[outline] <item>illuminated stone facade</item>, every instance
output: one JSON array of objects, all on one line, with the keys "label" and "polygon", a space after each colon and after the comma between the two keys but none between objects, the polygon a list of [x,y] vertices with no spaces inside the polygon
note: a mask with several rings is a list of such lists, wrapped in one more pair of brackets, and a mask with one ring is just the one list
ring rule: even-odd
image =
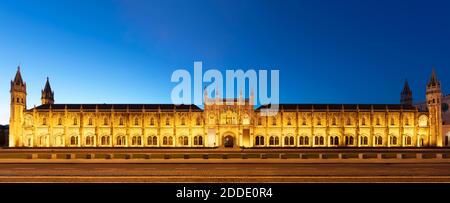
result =
[{"label": "illuminated stone facade", "polygon": [[[54,104],[53,92],[48,81],[42,93],[42,105],[26,110],[26,86],[18,69],[15,79],[11,83],[11,110],[9,147],[186,147],[252,148],[271,147],[442,147],[444,142],[442,135],[440,111],[440,85],[434,73],[427,87],[427,101],[429,111],[422,111],[410,104],[408,98],[402,98],[402,104],[341,104],[280,104],[280,112],[275,116],[260,116],[262,107],[254,108],[252,94],[248,100],[242,97],[230,99],[205,98],[205,105],[203,109],[193,105],[149,104]],[[402,92],[402,96],[408,96],[408,92]]]}]

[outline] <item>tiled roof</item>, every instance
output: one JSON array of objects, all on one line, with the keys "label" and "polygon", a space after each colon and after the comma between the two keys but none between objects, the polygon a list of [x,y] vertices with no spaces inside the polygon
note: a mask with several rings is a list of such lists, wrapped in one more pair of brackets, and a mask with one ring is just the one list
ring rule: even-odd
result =
[{"label": "tiled roof", "polygon": [[[198,106],[194,105],[185,105],[163,104],[45,104],[36,107],[35,106],[36,110],[49,110],[50,108],[53,110],[63,110],[67,108],[69,110],[81,110],[79,109],[88,110],[110,110],[114,109],[114,111],[127,111],[125,110],[134,111],[141,111],[145,108],[145,111],[159,111],[157,110],[166,111],[174,111],[172,110],[181,111],[203,111]],[[35,109],[33,107],[30,111]]]},{"label": "tiled roof", "polygon": [[[340,110],[349,111],[354,111],[358,109],[363,111],[372,110],[376,111],[395,110],[416,110],[416,107],[411,105],[393,104],[279,104],[279,110],[292,111],[296,111],[297,109],[301,111],[308,110],[325,110],[336,111]],[[263,107],[264,108],[270,107],[270,103],[269,105],[263,105],[257,108],[256,111],[260,111]]]}]

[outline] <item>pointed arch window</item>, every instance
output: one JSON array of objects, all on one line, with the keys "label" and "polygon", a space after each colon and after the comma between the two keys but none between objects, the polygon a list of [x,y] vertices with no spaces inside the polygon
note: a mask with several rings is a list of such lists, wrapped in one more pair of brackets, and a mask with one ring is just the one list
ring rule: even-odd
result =
[{"label": "pointed arch window", "polygon": [[183,116],[181,119],[181,125],[185,125],[185,118]]},{"label": "pointed arch window", "polygon": [[365,117],[362,117],[361,121],[361,125],[364,125],[362,126],[366,125],[366,121]]},{"label": "pointed arch window", "polygon": [[91,118],[89,118],[88,123],[89,125],[93,125],[93,119]]},{"label": "pointed arch window", "polygon": [[108,125],[108,118],[105,117],[104,120],[104,125]]},{"label": "pointed arch window", "polygon": [[78,125],[78,121],[77,117],[74,117],[73,121],[73,125]]},{"label": "pointed arch window", "polygon": [[289,125],[290,127],[291,123],[291,118],[289,116],[287,120],[287,125]]},{"label": "pointed arch window", "polygon": [[124,125],[124,122],[122,117],[120,117],[119,121],[119,125]]},{"label": "pointed arch window", "polygon": [[196,125],[199,126],[201,125],[201,118],[199,115],[196,119]]},{"label": "pointed arch window", "polygon": [[139,120],[136,116],[135,121],[134,125],[135,124],[137,127],[139,124]]},{"label": "pointed arch window", "polygon": [[154,124],[154,120],[153,116],[150,120],[150,125],[153,126]]},{"label": "pointed arch window", "polygon": [[62,125],[62,118],[58,118],[58,125]]},{"label": "pointed arch window", "polygon": [[167,117],[165,121],[165,122],[167,126],[170,125],[170,119]]}]

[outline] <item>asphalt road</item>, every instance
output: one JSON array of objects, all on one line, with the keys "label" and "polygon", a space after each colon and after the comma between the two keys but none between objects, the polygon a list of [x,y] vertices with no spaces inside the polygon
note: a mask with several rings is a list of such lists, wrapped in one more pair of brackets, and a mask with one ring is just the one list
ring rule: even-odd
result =
[{"label": "asphalt road", "polygon": [[315,163],[307,164],[266,164],[262,163],[254,164],[150,164],[31,164],[0,164],[0,182],[206,182],[210,183],[221,182],[235,183],[240,182],[450,182],[450,163],[433,163],[409,164],[405,163],[391,164],[372,163],[368,164],[319,164]]}]

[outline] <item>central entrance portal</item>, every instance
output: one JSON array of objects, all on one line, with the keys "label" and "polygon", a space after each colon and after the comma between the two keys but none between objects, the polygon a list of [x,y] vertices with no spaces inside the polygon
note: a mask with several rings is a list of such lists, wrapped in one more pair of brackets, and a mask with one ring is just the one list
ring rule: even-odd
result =
[{"label": "central entrance portal", "polygon": [[229,148],[233,148],[234,146],[234,140],[233,136],[229,135],[225,137],[224,140],[224,147]]}]

